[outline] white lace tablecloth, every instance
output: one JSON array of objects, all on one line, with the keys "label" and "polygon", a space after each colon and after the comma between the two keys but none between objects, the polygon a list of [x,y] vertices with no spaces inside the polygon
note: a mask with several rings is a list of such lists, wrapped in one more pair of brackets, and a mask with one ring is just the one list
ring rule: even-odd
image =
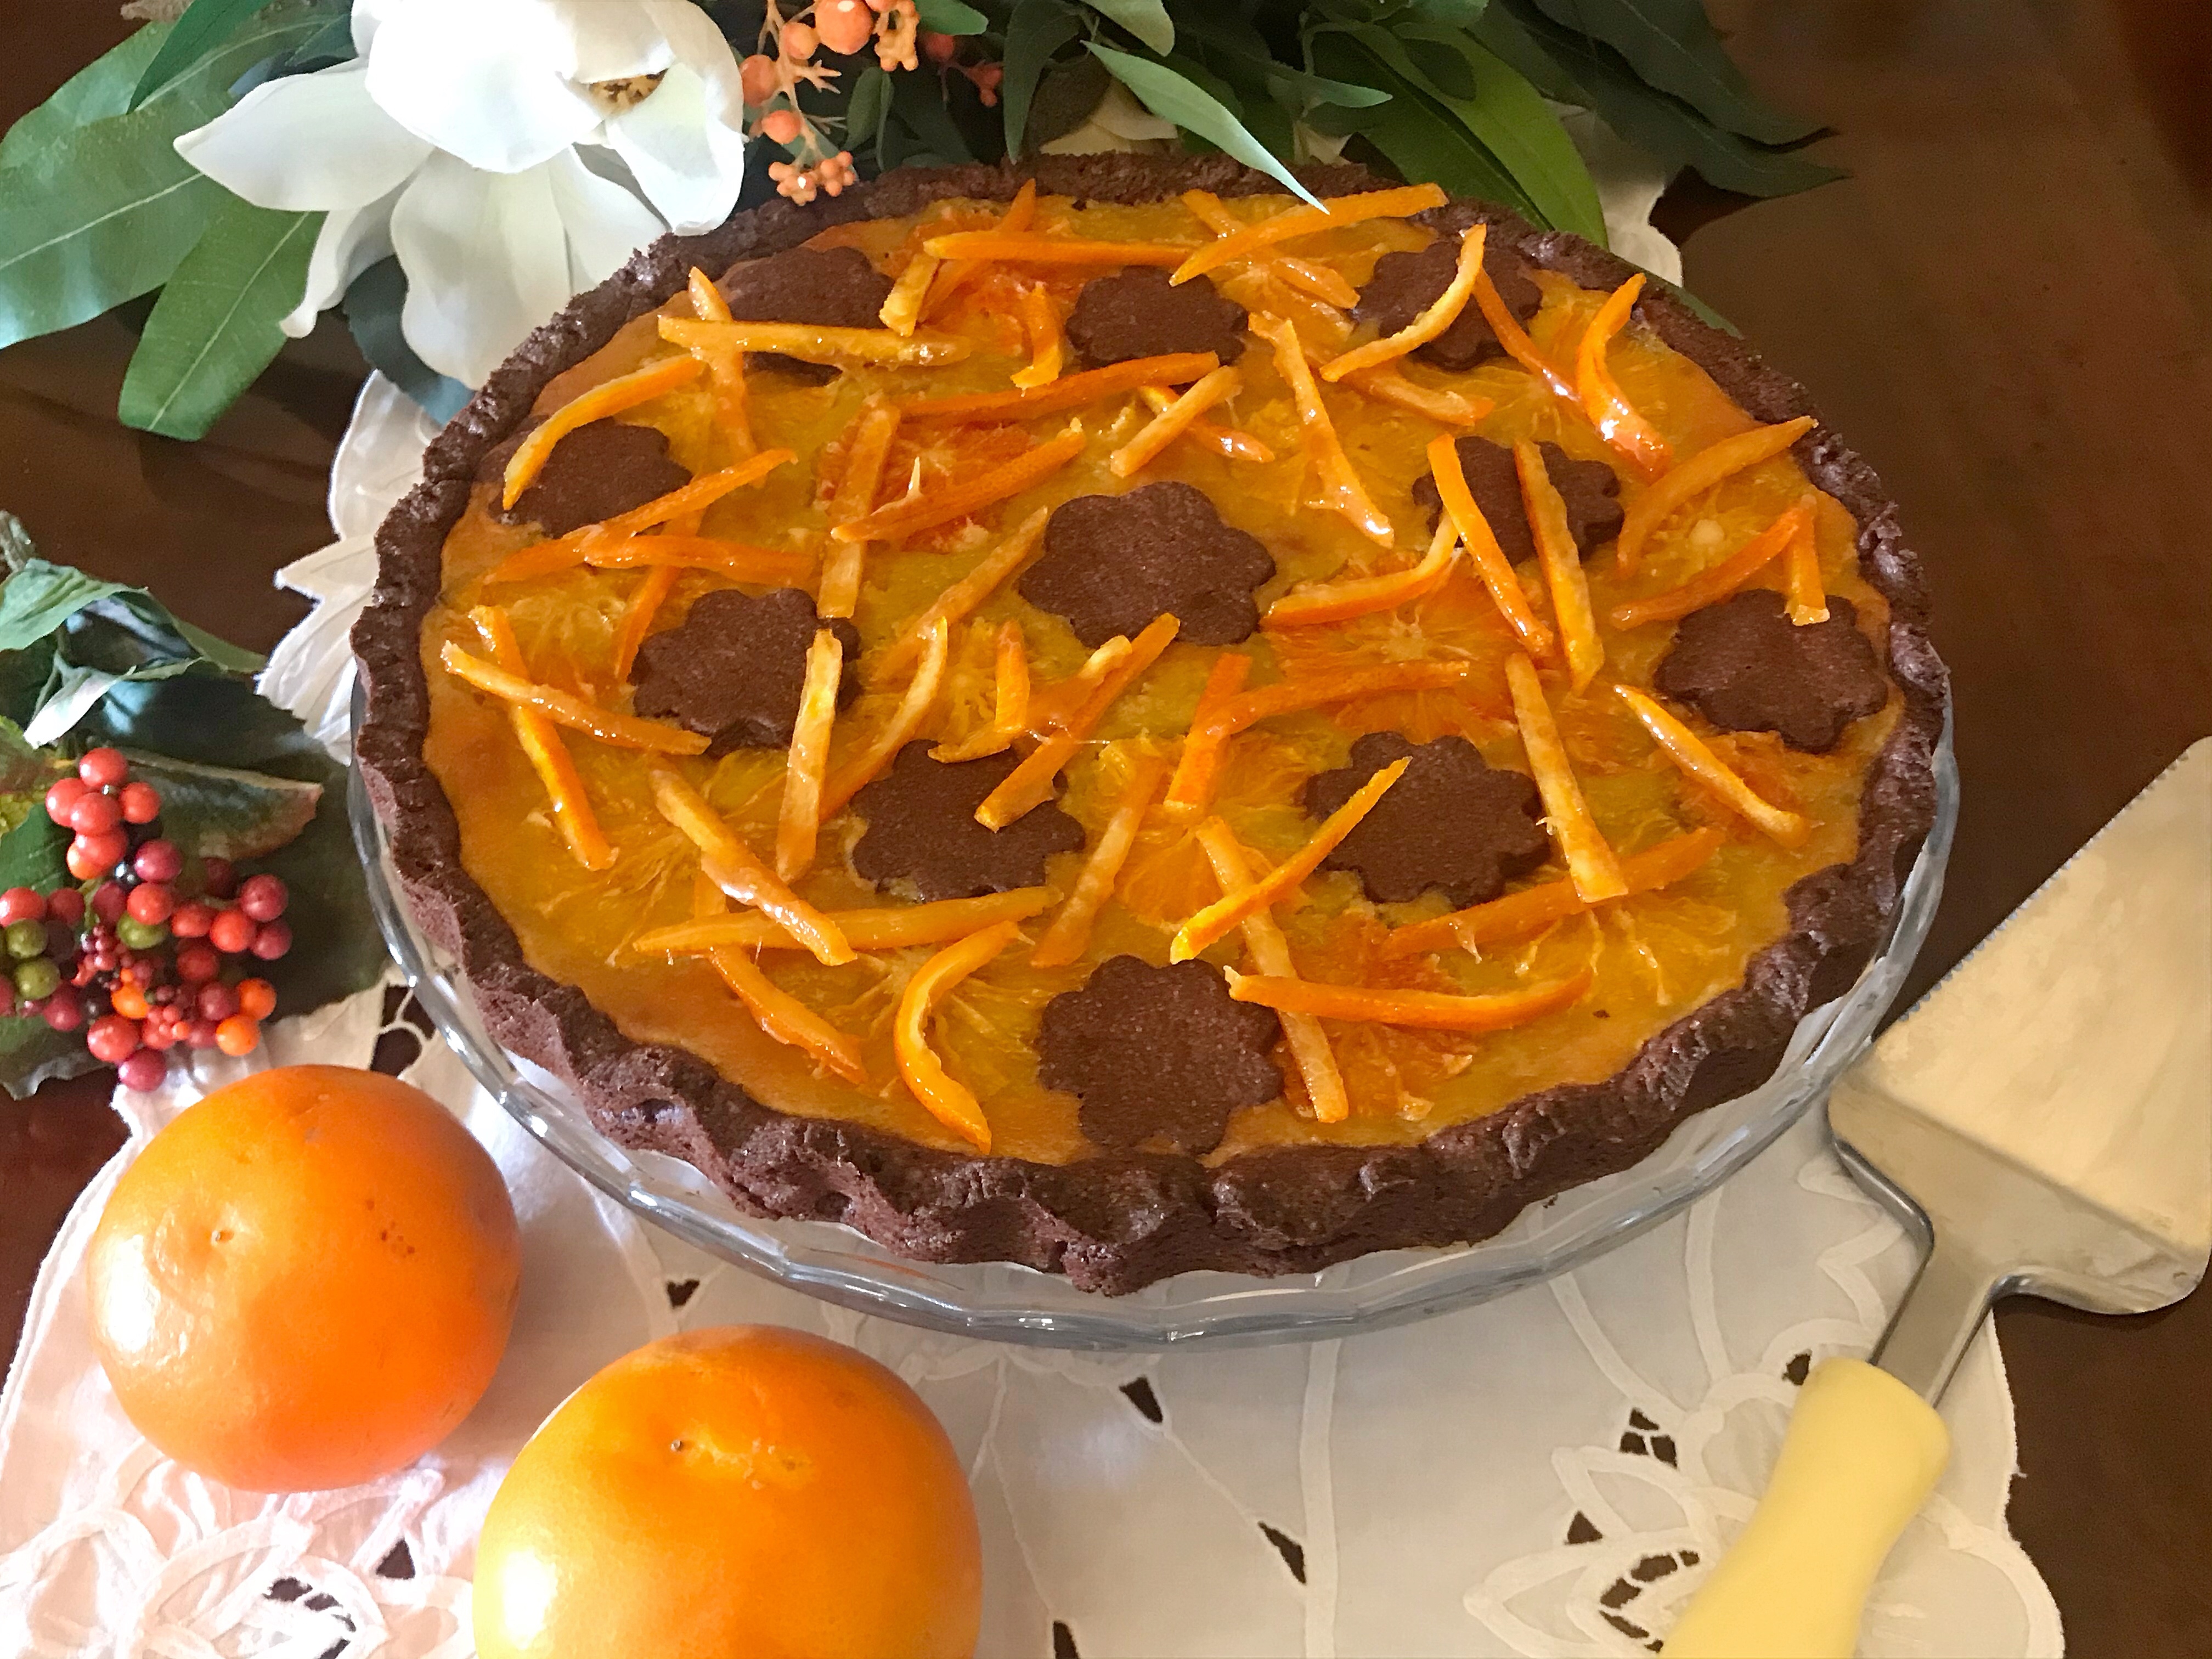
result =
[{"label": "white lace tablecloth", "polygon": [[[779,1322],[850,1341],[894,1367],[940,1415],[970,1474],[985,1538],[987,1659],[1115,1659],[1115,1656],[1639,1655],[1656,1648],[1680,1603],[1748,1514],[1773,1459],[1796,1381],[1822,1356],[1868,1352],[1914,1265],[1900,1229],[1850,1183],[1812,1116],[1687,1212],[1576,1272],[1480,1307],[1370,1336],[1257,1349],[1109,1356],[1000,1346],[931,1334],[825,1305],[713,1260],[598,1195],[505,1117],[394,987],[275,1028],[249,1061],[201,1055],[159,1096],[118,1095],[131,1137],[68,1217],[35,1288],[21,1352],[0,1397],[0,1655],[58,1659],[466,1659],[473,1538],[505,1467],[542,1418],[597,1368],[638,1344],[682,1328],[739,1321]],[[453,1437],[410,1470],[348,1492],[278,1498],[240,1494],[191,1476],[152,1450],[119,1413],[88,1342],[81,1260],[106,1194],[144,1139],[190,1100],[251,1066],[311,1060],[365,1065],[374,1058],[445,1100],[491,1151],[507,1175],[524,1228],[524,1294],[509,1352],[483,1402]],[[2056,1656],[2062,1649],[2057,1607],[2003,1522],[2015,1451],[2010,1401],[1994,1334],[1986,1327],[1942,1405],[1957,1451],[1935,1498],[1907,1530],[1875,1589],[1863,1636],[1867,1655]],[[343,748],[349,620],[373,574],[372,529],[413,477],[430,427],[386,382],[368,385],[332,475],[333,546],[288,568],[282,580],[322,602],[273,659],[264,687]],[[1657,182],[1615,167],[1607,193],[1618,245],[1668,276],[1674,252],[1644,222]]]}]

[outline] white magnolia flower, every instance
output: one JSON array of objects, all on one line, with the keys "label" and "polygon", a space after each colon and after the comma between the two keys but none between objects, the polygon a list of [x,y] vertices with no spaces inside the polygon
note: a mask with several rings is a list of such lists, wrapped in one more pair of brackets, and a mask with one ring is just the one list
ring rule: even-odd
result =
[{"label": "white magnolia flower", "polygon": [[266,82],[215,121],[175,141],[185,159],[246,201],[276,210],[325,210],[301,303],[283,325],[296,337],[368,267],[396,252],[409,281],[402,331],[428,365],[473,386],[573,295],[599,283],[665,227],[691,234],[719,224],[734,206],[743,172],[742,96],[737,59],[717,27],[691,0],[356,0],[351,20],[357,58],[318,73]]}]

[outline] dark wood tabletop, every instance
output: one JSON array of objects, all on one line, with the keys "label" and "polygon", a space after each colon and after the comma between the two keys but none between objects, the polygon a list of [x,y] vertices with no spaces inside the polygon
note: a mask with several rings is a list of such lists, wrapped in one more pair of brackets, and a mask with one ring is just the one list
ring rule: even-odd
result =
[{"label": "dark wood tabletop", "polygon": [[[1964,807],[1942,908],[1906,999],[1929,985],[2212,722],[2212,9],[2198,0],[1711,0],[1751,79],[1775,101],[1837,128],[1820,152],[1852,177],[1803,197],[1752,205],[1689,182],[1662,203],[1662,225],[1686,244],[1688,288],[1741,327],[1881,471],[1929,567],[1940,644],[1954,672]],[[0,353],[0,505],[21,516],[48,556],[152,587],[184,617],[264,648],[305,611],[269,574],[327,541],[325,477],[364,367],[331,322],[292,348],[204,442],[190,446],[124,430],[112,413],[136,321],[127,312]],[[2021,1301],[1997,1316],[2017,1407],[2021,1468],[2013,1527],[2053,1588],[2078,1659],[2155,1659],[2212,1651],[2212,1293],[2161,1314],[2100,1320]],[[35,1266],[75,1195],[121,1141],[105,1073],[0,1104],[0,1352],[12,1352]],[[103,0],[0,6],[0,127],[130,28]]]}]

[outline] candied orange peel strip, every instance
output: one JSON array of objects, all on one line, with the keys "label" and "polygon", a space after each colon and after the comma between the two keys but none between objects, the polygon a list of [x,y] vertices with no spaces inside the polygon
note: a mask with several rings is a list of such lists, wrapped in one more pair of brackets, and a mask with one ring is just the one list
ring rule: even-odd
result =
[{"label": "candied orange peel strip", "polygon": [[1188,820],[1209,805],[1225,750],[1218,742],[1209,747],[1193,741],[1200,726],[1230,700],[1244,691],[1254,661],[1249,654],[1225,651],[1215,658],[1195,707],[1167,791],[1166,802],[1175,804],[1170,816]]},{"label": "candied orange peel strip", "polygon": [[1454,521],[1447,514],[1440,522],[1424,557],[1411,567],[1391,574],[1302,585],[1273,603],[1261,618],[1263,628],[1278,629],[1330,623],[1389,609],[1435,591],[1448,580],[1457,558],[1460,544]]},{"label": "candied orange peel strip", "polygon": [[1794,625],[1804,626],[1826,621],[1830,616],[1820,566],[1814,520],[1810,514],[1792,537],[1785,557],[1787,611]]},{"label": "candied orange peel strip", "polygon": [[1454,437],[1441,433],[1429,445],[1425,453],[1447,519],[1456,526],[1472,562],[1501,612],[1530,656],[1547,660],[1556,653],[1556,641],[1551,629],[1536,617],[1516,574],[1504,556],[1467,483]]},{"label": "candied orange peel strip", "polygon": [[1342,806],[1326,818],[1303,848],[1260,880],[1225,895],[1186,920],[1170,943],[1170,962],[1186,961],[1210,946],[1249,916],[1267,910],[1296,890],[1402,776],[1411,760],[1401,759],[1376,772]]},{"label": "candied orange peel strip", "polygon": [[877,684],[896,674],[922,652],[931,629],[939,622],[948,624],[963,620],[993,594],[1034,551],[1042,538],[1050,514],[1042,507],[1030,515],[968,573],[903,626],[897,635],[863,665],[866,679]]},{"label": "candied orange peel strip", "polygon": [[1019,312],[1030,356],[1030,363],[1010,376],[1015,386],[1029,390],[1047,385],[1060,378],[1065,354],[1061,319],[1048,289],[1042,284],[1030,284],[1021,289]]},{"label": "candied orange peel strip", "polygon": [[1562,638],[1572,688],[1577,693],[1585,689],[1604,660],[1604,647],[1598,630],[1580,552],[1573,538],[1563,499],[1552,482],[1539,446],[1524,439],[1513,443],[1518,483]]},{"label": "candied orange peel strip", "polygon": [[1391,546],[1395,535],[1389,518],[1376,507],[1345,451],[1322,398],[1296,324],[1282,317],[1260,316],[1251,319],[1251,330],[1272,343],[1277,370],[1291,391],[1300,421],[1302,441],[1317,476],[1321,498],[1328,509],[1339,513],[1364,535],[1383,546]]},{"label": "candied orange peel strip", "polygon": [[842,665],[842,643],[834,629],[823,626],[817,630],[806,656],[799,705],[789,747],[779,814],[775,854],[776,874],[787,883],[804,875],[814,860],[819,825],[820,793],[835,718]]},{"label": "candied orange peel strip", "polygon": [[1069,895],[1030,954],[1030,964],[1039,968],[1066,966],[1079,960],[1087,948],[1096,921],[1113,891],[1144,819],[1167,769],[1164,757],[1146,756],[1136,761]]},{"label": "candied orange peel strip", "polygon": [[[1576,891],[1571,880],[1557,880],[1540,884],[1442,916],[1395,928],[1388,937],[1380,954],[1391,958],[1458,946],[1472,951],[1487,944],[1521,937],[1593,908]],[[1628,896],[1663,888],[1687,877],[1705,864],[1727,838],[1719,830],[1706,828],[1679,835],[1620,860]]]},{"label": "candied orange peel strip", "polygon": [[1625,631],[1650,623],[1676,620],[1731,594],[1784,551],[1811,523],[1814,502],[1809,495],[1791,507],[1729,556],[1674,588],[1613,607],[1607,614],[1612,625]]},{"label": "candied orange peel strip", "polygon": [[992,1131],[973,1092],[951,1076],[928,1042],[928,1024],[936,1003],[966,978],[992,961],[1019,936],[1018,923],[1009,920],[988,927],[938,951],[909,979],[902,994],[894,1029],[894,1047],[902,1079],[918,1102],[937,1119],[985,1153],[991,1149]]},{"label": "candied orange peel strip", "polygon": [[1231,262],[1250,259],[1263,250],[1288,240],[1378,218],[1405,217],[1444,204],[1448,197],[1437,185],[1425,184],[1325,199],[1320,207],[1300,206],[1249,225],[1192,252],[1172,271],[1171,281],[1178,284]]},{"label": "candied orange peel strip", "polygon": [[[858,1042],[828,1023],[803,1002],[774,984],[754,960],[736,949],[723,948],[708,951],[710,964],[768,1036],[778,1042],[803,1049],[833,1073],[860,1087],[869,1082]],[[720,918],[726,908],[727,896],[702,874],[695,884],[694,915],[709,921]],[[745,921],[765,920],[755,915]]]},{"label": "candied orange peel strip", "polygon": [[789,447],[763,451],[729,468],[697,477],[684,486],[609,520],[520,550],[502,561],[483,578],[487,584],[523,580],[553,574],[581,562],[588,551],[616,544],[683,516],[701,512],[734,490],[757,483],[796,457]]},{"label": "candied orange peel strip", "polygon": [[[976,258],[964,258],[941,262],[939,276],[925,304],[925,315],[934,315],[991,265],[990,260]],[[994,230],[1000,234],[1027,232],[1034,220],[1037,198],[1036,179],[1026,179]]]},{"label": "candied orange peel strip", "polygon": [[[1346,277],[1330,267],[1295,256],[1279,255],[1257,262],[1271,277],[1346,310],[1358,304],[1358,292]],[[1210,191],[1194,189],[1182,192],[1181,200],[1205,226],[1219,236],[1233,235],[1245,228],[1245,222],[1229,210]]]},{"label": "candied orange peel strip", "polygon": [[[846,467],[827,510],[832,526],[853,522],[867,515],[872,509],[888,459],[902,418],[899,407],[878,396],[871,396],[854,419],[847,450]],[[865,542],[835,542],[825,562],[817,597],[817,615],[849,617],[856,608],[864,572]]]},{"label": "candied orange peel strip", "polygon": [[[999,921],[1025,920],[1050,908],[1053,895],[1048,887],[1030,887],[974,898],[900,906],[823,912],[856,951],[890,950],[957,939]],[[726,946],[751,949],[799,949],[804,947],[770,917],[757,911],[674,924],[649,931],[631,941],[631,950],[646,954],[696,954]]]},{"label": "candied orange peel strip", "polygon": [[1029,709],[1029,730],[1040,738],[1066,729],[1106,678],[1129,658],[1133,647],[1127,636],[1115,635],[1095,648],[1074,672],[1034,694]]},{"label": "candied orange peel strip", "polygon": [[1591,816],[1533,662],[1517,652],[1506,661],[1507,678],[1525,751],[1543,804],[1548,829],[1579,896],[1591,903],[1623,896],[1628,889],[1618,860]]},{"label": "candied orange peel strip", "polygon": [[628,681],[638,654],[659,611],[682,578],[684,568],[672,564],[651,565],[624,611],[613,653],[613,681],[617,684]]},{"label": "candied orange peel strip", "polygon": [[967,340],[951,337],[897,334],[890,330],[740,320],[709,322],[663,316],[657,320],[662,339],[687,349],[708,349],[777,354],[808,362],[836,364],[848,361],[884,366],[938,367],[963,360],[973,349]]},{"label": "candied orange peel strip", "polygon": [[944,262],[939,257],[923,251],[915,252],[902,270],[880,309],[879,319],[884,328],[902,337],[913,336],[932,287]]},{"label": "candied orange peel strip", "polygon": [[593,386],[557,409],[526,436],[510,458],[502,477],[502,507],[511,509],[522,493],[538,477],[559,441],[582,426],[647,403],[697,378],[705,366],[694,357],[671,357]]},{"label": "candied orange peel strip", "polygon": [[1129,653],[1099,684],[1061,728],[1048,736],[980,803],[974,815],[976,822],[994,831],[1004,828],[1051,798],[1058,774],[1071,762],[1115,701],[1152,665],[1180,629],[1180,619],[1170,612],[1157,617],[1130,642]]},{"label": "candied orange peel strip", "polygon": [[855,954],[833,921],[789,889],[759,858],[696,788],[672,769],[656,769],[650,777],[656,810],[699,849],[703,869],[717,887],[734,899],[767,915],[826,966],[854,961]]},{"label": "candied orange peel strip", "polygon": [[954,233],[929,239],[923,245],[925,251],[942,259],[974,259],[1018,264],[1177,266],[1191,251],[1188,247],[1172,244],[1085,240],[1043,233],[1012,233],[996,229]]},{"label": "candied orange peel strip", "polygon": [[[692,348],[692,355],[706,365],[714,397],[716,422],[730,442],[732,453],[741,459],[753,453],[757,447],[751,428],[748,389],[744,377],[744,352],[733,349]],[[690,271],[687,291],[698,320],[722,323],[732,320],[728,305],[714,282],[696,265]]]},{"label": "candied orange peel strip", "polygon": [[962,743],[940,744],[931,751],[933,759],[948,763],[975,759],[1001,752],[1031,728],[1031,678],[1025,641],[1018,621],[1009,619],[1002,623],[994,641],[994,705],[992,719]]},{"label": "candied orange peel strip", "polygon": [[975,513],[1036,486],[1082,454],[1088,440],[1080,420],[1075,420],[1058,435],[1036,446],[1010,462],[940,489],[888,504],[859,520],[836,526],[831,534],[838,542],[894,541]]},{"label": "candied orange peel strip", "polygon": [[441,647],[441,661],[448,672],[477,690],[502,701],[533,709],[555,724],[580,731],[612,746],[687,756],[704,751],[707,738],[659,721],[605,709],[578,696],[514,674],[471,654],[450,640]]},{"label": "candied orange peel strip", "polygon": [[1194,721],[1186,738],[1182,760],[1162,808],[1168,817],[1186,820],[1201,811],[1210,795],[1223,748],[1231,738],[1265,718],[1375,696],[1449,689],[1464,682],[1475,672],[1472,664],[1452,661],[1400,663],[1334,675],[1324,679],[1286,681],[1236,694]]},{"label": "candied orange peel strip", "polygon": [[1610,342],[1626,324],[1646,278],[1639,271],[1611,293],[1586,327],[1576,349],[1577,398],[1596,430],[1649,481],[1665,474],[1672,461],[1671,447],[1623,394],[1606,360]]},{"label": "candied orange peel strip", "polygon": [[1772,805],[1757,793],[1682,721],[1648,695],[1632,687],[1616,684],[1613,688],[1650,734],[1681,770],[1700,783],[1729,806],[1787,848],[1802,847],[1810,836],[1814,827],[1810,818]]},{"label": "candied orange peel strip", "polygon": [[1345,376],[1345,383],[1372,398],[1401,407],[1447,425],[1465,426],[1478,423],[1495,408],[1494,400],[1419,385],[1392,366],[1385,366],[1352,372]]},{"label": "candied orange peel strip", "polygon": [[916,736],[931,712],[943,684],[949,652],[950,623],[940,617],[927,629],[916,671],[890,722],[856,755],[830,775],[823,787],[819,816],[823,822],[835,816],[887,765],[900,747]]},{"label": "candied orange peel strip", "polygon": [[[585,869],[596,872],[611,867],[617,855],[598,821],[580,776],[553,722],[536,708],[516,702],[509,706],[510,720],[520,746],[547,790],[556,823],[573,854]],[[486,606],[473,609],[469,614],[498,668],[519,678],[527,678],[527,667],[509,618],[503,609]]]},{"label": "candied orange peel strip", "polygon": [[1241,386],[1241,378],[1233,368],[1224,367],[1212,371],[1195,382],[1109,458],[1109,470],[1117,477],[1129,477],[1156,459],[1176,438],[1187,433],[1201,413],[1235,395]]},{"label": "candied orange peel strip", "polygon": [[1524,991],[1484,996],[1347,986],[1227,971],[1231,999],[1277,1010],[1337,1019],[1465,1032],[1486,1032],[1510,1028],[1572,1006],[1588,994],[1595,982],[1595,972],[1586,967],[1564,980]]},{"label": "candied orange peel strip", "polygon": [[1401,330],[1335,356],[1321,369],[1322,378],[1334,383],[1358,370],[1375,368],[1403,357],[1445,332],[1455,321],[1472,295],[1476,277],[1481,273],[1487,226],[1478,221],[1462,234],[1454,275],[1436,299]]},{"label": "candied orange peel strip", "polygon": [[1816,424],[1813,416],[1805,416],[1757,428],[1717,441],[1674,466],[1628,506],[1616,546],[1616,569],[1620,575],[1632,574],[1638,566],[1645,541],[1670,517],[1695,497],[1738,472],[1782,453]]},{"label": "candied orange peel strip", "polygon": [[619,570],[663,568],[712,571],[742,584],[780,586],[803,582],[812,573],[813,557],[805,552],[783,551],[725,539],[670,535],[645,535],[591,549],[581,561],[592,568]]},{"label": "candied orange peel strip", "polygon": [[[1318,1019],[1310,1015],[1293,1012],[1281,1015],[1281,1026],[1318,1121],[1341,1122],[1350,1115],[1350,1100],[1331,1045]],[[1249,854],[1224,821],[1215,817],[1200,825],[1195,835],[1225,895],[1252,884],[1254,866]],[[1243,919],[1242,928],[1250,959],[1263,976],[1295,980],[1297,976],[1286,938],[1269,912],[1261,909]]]},{"label": "candied orange peel strip", "polygon": [[[1275,459],[1272,448],[1241,429],[1224,427],[1200,418],[1193,420],[1182,434],[1218,452],[1224,459],[1266,464]],[[1147,385],[1139,389],[1140,398],[1156,415],[1165,412],[1176,401],[1176,394],[1166,386]]]},{"label": "candied orange peel strip", "polygon": [[1475,279],[1474,297],[1503,349],[1510,357],[1557,396],[1571,401],[1578,401],[1577,391],[1571,378],[1553,363],[1538,348],[1506,306],[1486,272],[1480,272]]},{"label": "candied orange peel strip", "polygon": [[1178,385],[1195,380],[1221,366],[1215,353],[1175,353],[1131,360],[1062,377],[1044,386],[908,401],[902,406],[906,419],[917,422],[955,422],[969,423],[1013,421],[1079,408],[1112,396],[1137,391],[1149,384]]}]

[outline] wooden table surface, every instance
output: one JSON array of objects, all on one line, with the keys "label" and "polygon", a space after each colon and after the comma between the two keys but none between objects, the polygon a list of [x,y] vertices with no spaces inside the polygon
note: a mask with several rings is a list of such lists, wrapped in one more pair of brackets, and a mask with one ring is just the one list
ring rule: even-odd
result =
[{"label": "wooden table surface", "polygon": [[[1820,409],[1881,469],[1929,566],[1939,641],[1954,672],[1964,808],[1942,909],[1907,997],[1932,982],[2193,739],[2212,732],[2212,561],[2204,433],[2212,393],[2212,5],[2195,0],[1712,0],[1741,63],[1769,96],[1839,130],[1821,151],[1853,177],[1807,196],[1748,207],[1690,183],[1662,204],[1662,225],[1686,243],[1688,284],[1812,390]],[[136,319],[113,317],[0,353],[0,496],[52,557],[151,586],[185,617],[264,648],[305,611],[269,573],[327,541],[324,480],[363,367],[331,323],[288,352],[207,441],[187,446],[120,428],[112,411]],[[1998,1315],[2017,1405],[2021,1474],[2011,1510],[2014,1528],[2051,1583],[2080,1659],[2142,1659],[2212,1652],[2212,1295],[2162,1314],[2102,1321],[2019,1301]],[[120,1141],[104,1073],[0,1106],[0,1352],[12,1352],[34,1266],[75,1194]],[[0,7],[0,127],[127,30],[109,3]]]}]

